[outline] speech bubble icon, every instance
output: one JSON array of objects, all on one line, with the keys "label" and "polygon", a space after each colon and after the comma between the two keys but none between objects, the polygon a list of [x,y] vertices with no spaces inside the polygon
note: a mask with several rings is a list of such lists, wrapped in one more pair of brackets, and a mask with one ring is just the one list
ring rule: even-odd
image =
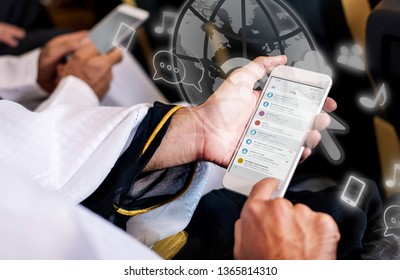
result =
[{"label": "speech bubble icon", "polygon": [[186,77],[182,80],[182,84],[195,87],[194,88],[202,94],[203,89],[201,84],[204,78],[205,74],[205,69],[200,59],[195,55],[185,48],[181,47],[175,47],[172,51],[182,57],[184,57],[182,61],[183,61],[184,67],[186,71]]},{"label": "speech bubble icon", "polygon": [[400,239],[400,206],[394,205],[387,208],[384,213],[384,221],[386,228],[384,235],[385,237],[394,236],[399,237]]},{"label": "speech bubble icon", "polygon": [[201,83],[204,77],[205,71],[205,70],[201,61],[197,58],[192,56],[192,60],[186,60],[183,62],[185,67],[185,69],[190,69],[190,71],[187,71],[185,77],[182,81],[182,83],[186,85],[195,87],[200,93],[202,92],[202,88]]},{"label": "speech bubble icon", "polygon": [[[155,70],[155,73],[152,79],[156,81],[158,80],[162,80],[167,83],[172,84],[179,84],[185,79],[186,75],[186,69],[184,64],[181,59],[170,51],[158,51],[153,58],[153,66]],[[174,66],[174,59],[176,59],[177,66]]]}]

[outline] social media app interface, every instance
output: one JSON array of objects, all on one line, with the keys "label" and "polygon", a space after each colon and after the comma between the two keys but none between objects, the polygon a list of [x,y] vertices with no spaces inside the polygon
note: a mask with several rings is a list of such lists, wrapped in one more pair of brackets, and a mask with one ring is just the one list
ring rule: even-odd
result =
[{"label": "social media app interface", "polygon": [[245,138],[239,148],[230,169],[230,172],[244,178],[258,181],[269,177],[273,177],[279,180],[282,187],[287,179],[288,171],[296,159],[305,136],[310,128],[311,121],[318,112],[325,90],[321,88],[298,83],[280,78],[273,77],[270,81],[257,110],[245,134]]}]

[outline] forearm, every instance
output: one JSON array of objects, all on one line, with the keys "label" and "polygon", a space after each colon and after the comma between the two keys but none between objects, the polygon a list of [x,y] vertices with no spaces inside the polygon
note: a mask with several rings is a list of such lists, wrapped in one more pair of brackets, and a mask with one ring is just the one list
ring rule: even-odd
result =
[{"label": "forearm", "polygon": [[175,113],[171,119],[171,123],[164,138],[163,139],[161,144],[147,166],[144,171],[146,172],[178,166],[202,159],[203,149],[203,134],[196,109],[194,108],[182,108]]}]

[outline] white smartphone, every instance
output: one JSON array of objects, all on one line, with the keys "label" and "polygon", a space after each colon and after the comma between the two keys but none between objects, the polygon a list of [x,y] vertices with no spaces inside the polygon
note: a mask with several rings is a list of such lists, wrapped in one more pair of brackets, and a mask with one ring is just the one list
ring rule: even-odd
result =
[{"label": "white smartphone", "polygon": [[116,47],[120,47],[127,49],[132,41],[136,30],[150,15],[147,11],[125,4],[121,4],[111,11],[108,15],[92,28],[89,34],[89,38],[91,39],[98,50],[102,54],[106,53]]},{"label": "white smartphone", "polygon": [[254,184],[265,178],[277,178],[280,182],[279,188],[272,197],[283,197],[304,150],[304,144],[308,131],[312,128],[316,115],[320,113],[332,84],[332,79],[326,75],[287,66],[277,66],[272,72],[264,89],[253,114],[245,130],[228,168],[223,179],[223,187],[248,196]]}]

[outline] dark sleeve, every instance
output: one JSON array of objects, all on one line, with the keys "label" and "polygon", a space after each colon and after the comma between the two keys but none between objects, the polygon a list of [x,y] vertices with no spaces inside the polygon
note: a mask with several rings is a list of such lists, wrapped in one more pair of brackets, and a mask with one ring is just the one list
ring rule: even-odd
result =
[{"label": "dark sleeve", "polygon": [[[171,116],[181,107],[177,106],[166,105],[156,102],[139,126],[131,143],[127,149],[120,157],[106,178],[99,187],[92,195],[82,202],[84,206],[107,219],[109,219],[117,212],[126,216],[132,216],[144,209],[154,207],[167,202],[179,194],[186,185],[186,181],[191,179],[193,171],[192,164],[186,166],[186,168],[181,168],[165,170],[143,174],[143,170],[147,165],[155,153],[167,131],[171,120]],[[173,189],[165,187],[165,179],[172,177],[184,178],[182,188],[177,188]],[[162,180],[164,189],[157,188]]]}]

